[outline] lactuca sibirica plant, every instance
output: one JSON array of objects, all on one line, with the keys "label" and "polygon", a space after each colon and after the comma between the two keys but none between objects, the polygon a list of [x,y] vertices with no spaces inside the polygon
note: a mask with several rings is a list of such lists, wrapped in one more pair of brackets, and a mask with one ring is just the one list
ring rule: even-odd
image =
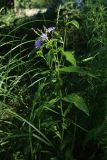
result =
[{"label": "lactuca sibirica plant", "polygon": [[[49,139],[53,145],[53,147],[55,155],[54,156],[51,150],[52,149],[46,148],[47,153],[50,153],[50,158],[65,159],[67,159],[67,155],[68,149],[70,153],[69,156],[73,156],[72,154],[75,147],[75,127],[77,116],[76,112],[82,111],[84,113],[88,116],[89,116],[89,111],[87,106],[85,102],[80,93],[74,91],[72,81],[74,74],[79,74],[81,75],[85,73],[77,64],[76,60],[74,56],[74,52],[70,51],[65,51],[64,48],[64,42],[60,35],[57,32],[55,27],[51,27],[46,29],[45,30],[45,31],[40,34],[38,39],[35,42],[35,51],[37,55],[37,56],[41,62],[41,65],[39,69],[39,73],[41,80],[38,85],[37,89],[35,92],[35,96],[33,105],[33,112],[31,112],[36,114],[31,118],[35,119],[36,123],[39,124],[40,122],[40,127],[42,131]],[[72,129],[72,124],[74,124],[74,126]],[[82,128],[81,126],[81,129],[86,130]],[[68,148],[70,145],[69,150]],[[57,146],[57,151],[56,149]]]}]

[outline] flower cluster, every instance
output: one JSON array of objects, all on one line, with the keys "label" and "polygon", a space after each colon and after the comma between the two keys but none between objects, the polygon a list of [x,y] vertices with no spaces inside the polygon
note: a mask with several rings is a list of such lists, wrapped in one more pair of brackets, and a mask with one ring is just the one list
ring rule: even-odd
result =
[{"label": "flower cluster", "polygon": [[46,33],[43,33],[37,41],[36,41],[34,46],[36,47],[34,48],[39,48],[47,38],[48,38],[47,33],[50,33],[55,30],[55,27],[50,27],[46,29]]}]

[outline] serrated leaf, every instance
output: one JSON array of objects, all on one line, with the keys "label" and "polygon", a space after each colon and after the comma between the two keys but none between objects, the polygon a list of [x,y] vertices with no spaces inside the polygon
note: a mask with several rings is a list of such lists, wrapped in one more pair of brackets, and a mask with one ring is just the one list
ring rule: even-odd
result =
[{"label": "serrated leaf", "polygon": [[73,20],[69,22],[65,25],[70,25],[70,24],[74,25],[78,30],[79,28],[79,23],[75,20]]},{"label": "serrated leaf", "polygon": [[76,94],[73,94],[69,95],[65,96],[67,97],[62,98],[63,100],[67,102],[72,103],[76,106],[75,107],[82,111],[87,115],[89,116],[89,111],[87,105],[85,103],[84,99],[80,96]]},{"label": "serrated leaf", "polygon": [[74,66],[76,66],[76,60],[73,53],[68,51],[66,51],[65,53],[64,51],[64,56],[65,56],[67,61],[68,61]]}]

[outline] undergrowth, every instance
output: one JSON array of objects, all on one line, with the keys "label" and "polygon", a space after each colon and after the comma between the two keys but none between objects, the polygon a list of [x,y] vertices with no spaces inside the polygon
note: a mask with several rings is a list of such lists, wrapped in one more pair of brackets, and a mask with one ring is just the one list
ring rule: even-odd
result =
[{"label": "undergrowth", "polygon": [[[33,25],[33,27],[29,29],[29,24],[34,24],[34,21],[29,22],[16,27],[12,30],[8,31],[7,35],[0,34],[0,94],[0,159],[5,160],[49,160],[107,160],[107,155],[106,151],[107,145],[107,115],[106,111],[107,105],[106,88],[107,74],[106,72],[107,66],[106,62],[107,58],[106,54],[107,50],[106,24],[106,9],[99,0],[99,3],[94,5],[94,8],[90,3],[86,3],[83,9],[74,8],[73,3],[68,3],[63,6],[60,6],[58,12],[56,20],[54,22],[47,20],[44,25],[38,29]],[[49,28],[44,27],[47,22],[53,24],[54,30],[49,33]],[[40,41],[40,45],[34,48],[34,44]],[[46,38],[41,43],[41,38],[45,34]],[[42,20],[35,20],[36,24],[38,22],[45,23]]]}]

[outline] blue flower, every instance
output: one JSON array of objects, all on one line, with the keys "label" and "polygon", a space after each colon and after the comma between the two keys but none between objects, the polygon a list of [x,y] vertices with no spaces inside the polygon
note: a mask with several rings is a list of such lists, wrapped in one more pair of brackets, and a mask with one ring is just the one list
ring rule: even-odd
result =
[{"label": "blue flower", "polygon": [[34,48],[39,48],[42,44],[44,42],[40,40],[42,39],[36,41],[34,46],[36,47]]},{"label": "blue flower", "polygon": [[41,36],[41,41],[45,41],[47,38],[47,34],[44,34],[44,32]]},{"label": "blue flower", "polygon": [[35,48],[39,48],[42,44],[47,38],[47,35],[43,33],[40,38],[40,39],[35,42]]},{"label": "blue flower", "polygon": [[46,29],[46,33],[44,33],[39,37],[41,38],[36,41],[34,46],[36,47],[34,48],[39,48],[48,37],[47,38],[47,33],[49,33],[55,30],[55,27],[48,27],[50,28]]}]

